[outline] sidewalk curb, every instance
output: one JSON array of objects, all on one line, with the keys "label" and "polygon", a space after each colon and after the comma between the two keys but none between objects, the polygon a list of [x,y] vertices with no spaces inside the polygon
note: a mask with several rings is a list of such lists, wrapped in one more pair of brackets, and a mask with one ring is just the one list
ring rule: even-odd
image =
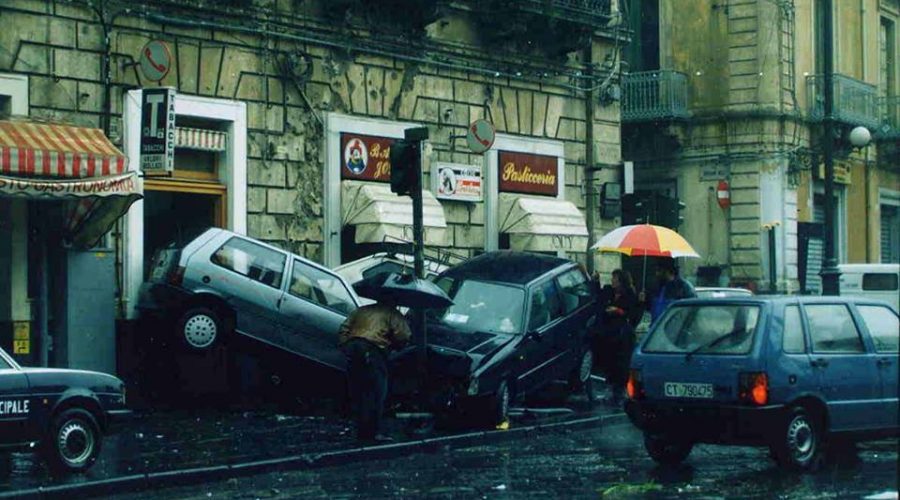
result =
[{"label": "sidewalk curb", "polygon": [[366,460],[392,458],[419,452],[438,451],[444,449],[463,448],[506,441],[539,432],[563,429],[573,430],[624,423],[629,421],[624,413],[590,417],[568,421],[519,427],[504,431],[498,430],[475,432],[382,445],[306,454],[234,464],[139,474],[74,484],[57,485],[0,493],[0,498],[41,499],[112,495],[119,493],[134,493],[153,488],[183,486],[205,482],[278,471],[303,470],[342,465]]}]

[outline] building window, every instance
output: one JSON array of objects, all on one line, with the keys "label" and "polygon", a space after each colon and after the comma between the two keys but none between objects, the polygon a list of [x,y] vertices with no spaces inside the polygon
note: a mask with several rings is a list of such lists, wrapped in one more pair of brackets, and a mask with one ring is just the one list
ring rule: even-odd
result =
[{"label": "building window", "polygon": [[900,263],[900,193],[893,191],[885,190],[881,190],[880,195],[880,250],[882,263]]},{"label": "building window", "polygon": [[0,95],[0,119],[5,119],[11,115],[11,97],[4,95]]},{"label": "building window", "polygon": [[886,18],[881,18],[879,37],[880,91],[882,96],[891,97],[896,95],[896,46],[894,22]]}]

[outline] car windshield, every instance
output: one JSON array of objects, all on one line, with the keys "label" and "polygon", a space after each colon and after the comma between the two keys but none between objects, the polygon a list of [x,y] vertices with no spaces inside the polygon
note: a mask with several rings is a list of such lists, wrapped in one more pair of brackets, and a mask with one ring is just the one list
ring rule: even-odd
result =
[{"label": "car windshield", "polygon": [[654,326],[649,334],[649,338],[642,352],[661,353],[745,354],[750,351],[759,316],[759,306],[748,305],[702,304],[704,305],[672,306]]},{"label": "car windshield", "polygon": [[442,323],[459,331],[468,332],[481,332],[519,334],[523,329],[523,316],[525,293],[523,289],[512,286],[469,279],[456,280],[448,277],[438,278],[437,283],[450,297],[455,304],[445,309],[429,311],[428,316],[430,320]]}]

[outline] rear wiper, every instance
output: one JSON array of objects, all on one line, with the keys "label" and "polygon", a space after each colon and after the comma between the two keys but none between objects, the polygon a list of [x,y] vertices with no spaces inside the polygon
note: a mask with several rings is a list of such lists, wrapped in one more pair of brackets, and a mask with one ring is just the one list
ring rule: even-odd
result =
[{"label": "rear wiper", "polygon": [[692,350],[687,353],[685,360],[689,360],[692,356],[698,352],[715,346],[719,344],[719,343],[740,333],[744,333],[744,331],[740,329],[735,329],[727,334],[720,336],[705,344],[703,344]]}]

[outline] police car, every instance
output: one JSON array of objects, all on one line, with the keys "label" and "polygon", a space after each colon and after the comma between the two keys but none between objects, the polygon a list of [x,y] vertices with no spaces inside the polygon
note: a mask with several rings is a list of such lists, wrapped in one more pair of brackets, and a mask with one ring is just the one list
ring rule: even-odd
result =
[{"label": "police car", "polygon": [[84,472],[92,466],[100,452],[103,433],[109,433],[113,423],[117,423],[130,414],[125,405],[125,390],[123,382],[114,376],[90,371],[21,367],[0,348],[0,451],[11,451],[36,444],[52,470],[59,472]]}]

